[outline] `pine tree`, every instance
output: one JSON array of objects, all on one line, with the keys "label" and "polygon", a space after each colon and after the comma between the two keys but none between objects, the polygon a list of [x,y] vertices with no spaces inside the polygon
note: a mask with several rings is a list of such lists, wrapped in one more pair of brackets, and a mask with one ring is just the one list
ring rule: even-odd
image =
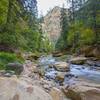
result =
[{"label": "pine tree", "polygon": [[67,8],[66,10],[63,4],[63,7],[61,9],[61,15],[60,19],[61,23],[60,21],[61,31],[61,35],[56,44],[56,48],[58,48],[60,50],[65,49],[67,46],[67,38],[69,25],[68,24],[68,17]]}]

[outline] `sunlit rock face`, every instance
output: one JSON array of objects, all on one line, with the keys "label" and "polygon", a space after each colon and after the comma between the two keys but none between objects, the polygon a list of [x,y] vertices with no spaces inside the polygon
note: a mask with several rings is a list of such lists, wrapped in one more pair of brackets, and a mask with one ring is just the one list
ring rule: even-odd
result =
[{"label": "sunlit rock face", "polygon": [[60,36],[61,32],[61,24],[60,26],[61,18],[61,9],[63,8],[57,7],[54,8],[49,12],[48,13],[44,18],[44,23],[42,25],[43,32],[48,34],[49,39],[53,42],[56,43],[56,42]]},{"label": "sunlit rock face", "polygon": [[47,93],[40,87],[33,85],[32,84],[22,80],[20,80],[16,77],[7,78],[5,77],[0,77],[0,100],[52,100],[52,97]]}]

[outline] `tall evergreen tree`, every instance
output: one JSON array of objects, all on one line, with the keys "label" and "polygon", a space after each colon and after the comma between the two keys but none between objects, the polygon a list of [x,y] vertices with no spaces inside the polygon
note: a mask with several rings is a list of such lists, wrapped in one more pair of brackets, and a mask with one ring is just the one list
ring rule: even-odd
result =
[{"label": "tall evergreen tree", "polygon": [[[2,12],[1,15],[2,17],[2,13],[5,17],[6,21],[6,22],[3,26],[1,22],[0,25],[1,23],[0,28],[0,45],[3,45],[3,49],[4,48],[8,46],[10,48],[21,48],[19,47],[23,48],[23,46],[24,46],[30,49],[35,49],[39,48],[38,45],[39,41],[38,39],[40,35],[38,29],[38,27],[37,12],[38,14],[37,9],[37,1],[35,0],[7,0],[6,4],[1,7],[0,8],[5,9],[5,8],[2,8],[6,6],[6,9],[7,9],[5,13],[7,14],[4,15]],[[5,1],[1,0],[0,3],[2,4]],[[4,18],[3,17],[0,19],[0,20]]]},{"label": "tall evergreen tree", "polygon": [[61,50],[66,48],[67,47],[67,43],[66,39],[67,41],[68,30],[69,26],[68,25],[68,17],[67,8],[66,10],[63,4],[63,7],[61,9],[61,15],[60,19],[61,23],[60,21],[61,31],[61,35],[56,44],[56,49],[57,47],[60,51],[61,48]]}]

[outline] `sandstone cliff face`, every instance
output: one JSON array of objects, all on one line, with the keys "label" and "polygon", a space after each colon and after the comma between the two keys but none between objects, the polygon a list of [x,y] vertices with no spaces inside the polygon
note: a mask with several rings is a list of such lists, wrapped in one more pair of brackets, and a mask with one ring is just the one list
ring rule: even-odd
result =
[{"label": "sandstone cliff face", "polygon": [[60,7],[56,7],[52,9],[44,18],[44,23],[42,25],[42,29],[44,33],[47,33],[50,40],[50,41],[55,42],[57,41],[60,35],[61,31],[60,21],[61,13],[61,8]]}]

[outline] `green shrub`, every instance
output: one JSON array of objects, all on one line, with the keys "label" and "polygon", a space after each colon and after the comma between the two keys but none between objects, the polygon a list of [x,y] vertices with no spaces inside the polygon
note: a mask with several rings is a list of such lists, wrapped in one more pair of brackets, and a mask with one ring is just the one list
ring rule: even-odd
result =
[{"label": "green shrub", "polygon": [[79,22],[76,23],[71,25],[68,36],[67,41],[68,45],[71,45],[72,47],[73,44],[77,46],[85,45],[88,44],[86,45],[91,45],[94,41],[95,37],[95,33],[94,32],[91,28],[87,27],[85,27],[81,22],[77,23]]},{"label": "green shrub", "polygon": [[86,44],[90,45],[94,42],[95,36],[95,35],[92,29],[88,28],[86,28],[82,30],[81,33],[80,45],[86,45]]}]

